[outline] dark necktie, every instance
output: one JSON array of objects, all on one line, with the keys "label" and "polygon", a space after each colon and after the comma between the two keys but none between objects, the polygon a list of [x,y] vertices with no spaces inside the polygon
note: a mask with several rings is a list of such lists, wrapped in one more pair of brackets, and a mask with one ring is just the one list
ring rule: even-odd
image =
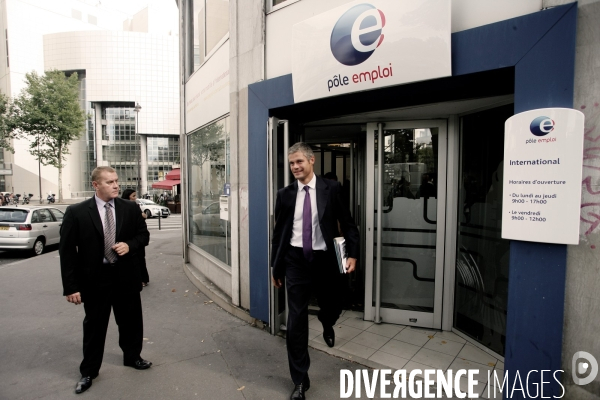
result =
[{"label": "dark necktie", "polygon": [[305,257],[309,262],[313,260],[312,237],[312,217],[311,202],[308,185],[303,187],[306,193],[304,201],[303,210],[303,221],[302,230],[303,248],[303,252]]},{"label": "dark necktie", "polygon": [[115,243],[115,234],[116,230],[112,210],[112,206],[109,202],[104,205],[106,211],[105,214],[104,237],[104,254],[106,259],[111,263],[117,262],[117,256],[112,247]]}]

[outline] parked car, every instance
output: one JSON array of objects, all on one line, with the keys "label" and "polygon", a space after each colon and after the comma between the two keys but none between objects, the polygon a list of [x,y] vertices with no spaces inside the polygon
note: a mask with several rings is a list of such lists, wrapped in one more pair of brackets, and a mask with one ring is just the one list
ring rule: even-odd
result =
[{"label": "parked car", "polygon": [[[220,206],[219,202],[213,202],[203,209],[201,213],[194,214],[192,218],[194,223],[194,234],[200,235],[219,236],[225,236],[225,230],[227,227],[227,221],[220,219]],[[230,237],[230,231],[228,231],[229,235]]]},{"label": "parked car", "polygon": [[4,206],[0,207],[0,250],[29,250],[35,255],[41,255],[47,245],[57,244],[60,240],[60,227],[65,214],[56,208],[40,206],[25,206]]},{"label": "parked car", "polygon": [[171,214],[168,208],[160,205],[150,200],[142,199],[137,199],[136,201],[140,208],[146,215],[148,218],[157,217],[161,217],[166,218]]}]

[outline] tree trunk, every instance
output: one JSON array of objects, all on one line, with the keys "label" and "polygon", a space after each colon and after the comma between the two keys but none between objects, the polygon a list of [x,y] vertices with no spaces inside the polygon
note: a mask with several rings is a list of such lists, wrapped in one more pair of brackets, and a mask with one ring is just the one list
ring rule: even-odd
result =
[{"label": "tree trunk", "polygon": [[58,171],[58,202],[61,203],[63,202],[62,187],[62,150],[60,144],[59,146],[58,159],[59,161],[58,166],[59,164]]}]

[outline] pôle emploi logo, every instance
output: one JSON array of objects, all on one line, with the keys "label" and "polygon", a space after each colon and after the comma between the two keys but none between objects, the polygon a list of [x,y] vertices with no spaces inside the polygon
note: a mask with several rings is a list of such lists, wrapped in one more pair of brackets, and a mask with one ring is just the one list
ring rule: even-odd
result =
[{"label": "p\u00f4le emploi logo", "polygon": [[[487,371],[487,379],[484,383],[477,380],[486,377],[479,374],[480,370],[472,369],[449,370],[447,371],[431,369],[422,370],[416,369],[409,372],[405,370],[376,370],[359,369],[354,371],[344,369],[340,371],[340,398],[363,398],[362,393],[367,398],[373,398],[377,395],[381,398],[433,398],[437,399],[446,398],[503,398],[507,399],[518,398],[562,398],[565,393],[564,387],[560,382],[560,374],[562,370],[533,370],[523,375],[517,371],[511,374],[494,371]],[[479,395],[480,389],[476,388],[479,383],[486,385],[484,392]]]},{"label": "p\u00f4le emploi logo", "polygon": [[531,138],[526,140],[526,144],[537,143],[549,143],[557,141],[555,137],[539,138],[547,135],[554,130],[555,124],[554,120],[548,117],[544,116],[540,116],[532,120],[529,128],[531,133],[538,138]]},{"label": "p\u00f4le emploi logo", "polygon": [[[330,39],[330,50],[337,61],[346,66],[356,66],[367,60],[383,42],[384,38],[383,32],[386,22],[385,13],[370,4],[365,3],[356,5],[345,12],[337,21],[332,31]],[[354,73],[351,77],[338,74],[328,81],[328,90],[330,91],[334,88],[364,82],[369,82],[373,84],[376,80],[392,76],[392,66],[389,62],[389,66],[381,67],[372,70]]]},{"label": "p\u00f4le emploi logo", "polygon": [[383,42],[384,36],[382,32],[385,25],[385,16],[382,11],[369,4],[360,4],[351,8],[342,15],[337,22],[332,31],[330,42],[331,50],[335,58],[341,63],[348,66],[358,65],[368,59],[379,45]]}]

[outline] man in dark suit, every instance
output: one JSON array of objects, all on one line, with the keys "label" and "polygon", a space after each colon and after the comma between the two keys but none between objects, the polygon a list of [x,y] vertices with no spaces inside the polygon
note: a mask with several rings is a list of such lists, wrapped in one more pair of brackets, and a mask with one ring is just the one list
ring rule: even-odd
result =
[{"label": "man in dark suit", "polygon": [[312,290],[316,291],[320,311],[318,317],[324,327],[323,337],[329,347],[334,347],[335,335],[333,327],[341,312],[340,283],[341,279],[335,251],[333,239],[338,236],[338,220],[346,242],[346,249],[348,256],[346,268],[348,273],[354,271],[359,247],[359,233],[347,207],[342,200],[341,185],[337,182],[317,177],[313,170],[315,159],[312,149],[306,143],[295,143],[288,151],[289,166],[297,181],[278,191],[275,210],[275,224],[272,241],[272,280],[274,287],[281,288],[285,277],[289,309],[286,338],[290,373],[295,386],[290,398],[294,400],[305,399],[305,393],[310,387],[308,372],[310,361],[308,351],[308,306]]},{"label": "man in dark suit", "polygon": [[79,394],[88,389],[99,372],[103,357],[105,338],[112,307],[119,330],[119,345],[123,352],[124,365],[140,370],[149,368],[151,363],[141,358],[143,335],[143,324],[140,294],[142,282],[137,252],[149,243],[149,231],[136,203],[119,198],[118,176],[114,169],[104,166],[95,169],[92,173],[92,183],[96,193],[91,199],[68,207],[62,223],[59,249],[63,287],[67,301],[74,304],[84,304],[85,316],[83,323],[83,360],[80,366],[81,378],[74,391]]}]

